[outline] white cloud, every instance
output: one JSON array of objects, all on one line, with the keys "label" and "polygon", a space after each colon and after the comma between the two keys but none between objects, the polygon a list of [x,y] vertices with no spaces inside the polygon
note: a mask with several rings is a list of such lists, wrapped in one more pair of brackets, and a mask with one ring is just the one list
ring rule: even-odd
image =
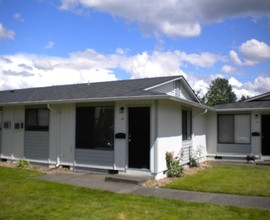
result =
[{"label": "white cloud", "polygon": [[36,58],[38,59],[34,59],[33,62],[33,67],[38,68],[36,69],[48,71],[49,70],[53,70],[53,67],[49,59],[43,58]]},{"label": "white cloud", "polygon": [[223,60],[223,57],[210,53],[190,54],[177,50],[173,51],[169,51],[165,52],[155,51],[151,54],[147,52],[144,52],[133,56],[127,57],[120,63],[120,67],[131,74],[132,78],[155,77],[161,76],[176,75],[187,75],[181,68],[183,65],[188,64],[199,67],[206,68],[212,67],[216,62]]},{"label": "white cloud", "polygon": [[257,62],[265,60],[270,59],[270,46],[263,42],[255,39],[252,39],[247,41],[240,46],[240,51],[245,57],[247,59],[254,62]]},{"label": "white cloud", "polygon": [[239,99],[243,96],[242,95],[251,97],[264,93],[269,92],[270,84],[270,77],[266,76],[260,75],[252,81],[247,81],[249,82],[242,83],[233,77],[230,78],[229,81],[238,99]]},{"label": "white cloud", "polygon": [[125,48],[126,49],[122,48],[118,48],[114,51],[118,54],[123,55],[129,52],[130,50],[131,49]]},{"label": "white cloud", "polygon": [[237,52],[233,50],[230,51],[230,56],[234,63],[241,66],[252,66],[262,61],[270,59],[270,46],[267,44],[261,41],[259,41],[255,39],[251,39],[241,44],[239,48],[239,51],[243,57],[241,61]]},{"label": "white cloud", "polygon": [[[97,69],[95,63],[91,63],[91,61],[89,58],[87,65],[82,65],[80,58],[76,59],[71,56],[67,58],[55,57],[42,57],[34,55],[24,54],[15,54],[17,55],[2,56],[0,60],[0,86],[1,90],[8,89],[14,89],[30,87],[46,86],[66,84],[70,84],[88,82],[104,81],[115,80],[117,79],[114,73],[109,69],[105,68],[101,68],[103,65],[99,65],[100,68]],[[1,65],[1,63],[5,63],[5,65]],[[7,59],[10,62],[6,62]]]},{"label": "white cloud", "polygon": [[216,62],[221,61],[225,61],[225,58],[221,56],[211,53],[205,52],[198,54],[187,54],[182,52],[180,56],[181,56],[183,60],[188,62],[189,63],[199,67],[212,67]]},{"label": "white cloud", "polygon": [[49,43],[48,41],[44,48],[46,49],[50,49],[54,47],[55,43],[53,41],[49,41]]},{"label": "white cloud", "polygon": [[131,78],[157,77],[160,76],[179,75],[184,73],[179,68],[180,64],[181,66],[181,61],[179,57],[176,56],[173,52],[163,53],[161,53],[156,51],[152,53],[154,54],[149,54],[146,52],[129,57],[127,57],[125,61],[120,64],[121,68],[130,73],[131,73]]},{"label": "white cloud", "polygon": [[85,9],[91,9],[126,19],[127,21],[137,23],[144,32],[152,34],[163,34],[172,37],[177,37],[182,36],[187,37],[196,36],[201,33],[201,26],[206,23],[218,22],[230,17],[255,16],[270,15],[269,10],[270,4],[270,0],[259,0],[259,2],[252,0],[200,0],[187,1],[169,0],[158,0],[154,1],[146,0],[137,0],[132,2],[124,0],[112,0],[108,1],[100,0],[91,1],[81,0],[61,0],[60,10],[69,10],[74,11],[77,13],[85,13]]},{"label": "white cloud", "polygon": [[233,87],[241,87],[243,84],[233,77],[232,77],[228,80],[229,82],[229,84]]},{"label": "white cloud", "polygon": [[24,20],[21,14],[21,13],[18,12],[14,14],[14,18],[18,21],[23,22]]},{"label": "white cloud", "polygon": [[229,54],[234,63],[238,65],[242,65],[242,62],[239,57],[237,52],[233,50],[231,50]]},{"label": "white cloud", "polygon": [[270,79],[269,75],[267,76],[262,76],[264,75],[259,76],[252,82],[250,82],[246,83],[247,88],[252,92],[255,93],[259,94],[262,93],[269,92],[270,84]]},{"label": "white cloud", "polygon": [[[73,52],[67,58],[48,56],[41,56],[25,54],[19,54],[7,56],[0,56],[0,79],[3,74],[5,79],[11,77],[14,82],[10,84],[3,84],[5,87],[13,85],[15,89],[24,86],[28,87],[37,86],[42,86],[59,84],[76,83],[92,81],[104,81],[117,79],[114,69],[120,69],[130,74],[130,78],[138,78],[164,76],[175,75],[183,75],[187,78],[187,74],[182,70],[182,66],[188,64],[201,67],[208,68],[212,66],[217,62],[221,61],[223,58],[216,55],[208,53],[192,54],[188,54],[179,50],[163,52],[162,51],[144,52],[133,55],[126,53],[125,50],[117,49],[115,53],[109,54],[102,54],[92,49],[86,49],[88,50]],[[15,76],[18,80],[14,80]]]},{"label": "white cloud", "polygon": [[11,30],[6,29],[0,22],[0,39],[6,39],[4,38],[9,39],[14,39],[15,36],[15,32]]},{"label": "white cloud", "polygon": [[198,93],[198,96],[202,98],[207,92],[209,88],[210,83],[210,79],[204,78],[203,80],[202,77],[199,77],[189,74],[184,78],[186,78],[192,89],[197,93]]},{"label": "white cloud", "polygon": [[237,70],[233,67],[229,65],[224,65],[221,70],[222,72],[226,74],[231,73],[235,73],[236,71]]},{"label": "white cloud", "polygon": [[[169,51],[165,52],[159,51],[147,52],[131,55],[120,50],[112,54],[102,54],[92,49],[88,49],[84,51],[78,51],[70,54],[67,58],[48,56],[41,56],[25,54],[20,54],[0,56],[0,90],[42,86],[49,86],[54,85],[92,82],[117,80],[117,69],[123,70],[130,74],[130,78],[155,77],[159,76],[182,75],[186,78],[192,88],[202,96],[207,92],[210,82],[217,77],[225,77],[221,74],[208,76],[197,75],[183,71],[182,67],[188,64],[201,67],[208,68],[218,62],[223,62],[223,58],[215,55],[206,53],[194,54],[190,54],[180,51]],[[258,76],[254,81],[243,83],[233,77],[228,80],[239,98],[243,95],[250,96],[269,91],[270,85],[270,76]]]}]

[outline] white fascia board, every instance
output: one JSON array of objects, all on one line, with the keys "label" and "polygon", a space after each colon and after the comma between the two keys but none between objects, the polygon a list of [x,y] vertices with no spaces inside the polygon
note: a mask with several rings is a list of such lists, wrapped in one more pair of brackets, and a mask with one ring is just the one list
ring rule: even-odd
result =
[{"label": "white fascia board", "polygon": [[228,112],[243,111],[270,111],[270,108],[268,107],[264,107],[266,108],[239,108],[223,109],[216,109],[217,112]]},{"label": "white fascia board", "polygon": [[183,99],[181,99],[174,97],[170,96],[169,99],[180,103],[183,104],[190,105],[194,107],[197,107],[202,109],[206,109],[210,111],[215,111],[217,110],[211,107],[207,106],[206,106],[202,104],[198,103]]},{"label": "white fascia board", "polygon": [[50,103],[51,104],[72,103],[93,102],[104,102],[109,101],[107,102],[114,101],[120,101],[137,100],[141,100],[166,99],[170,96],[166,95],[155,95],[157,96],[151,95],[148,95],[144,96],[133,96],[113,97],[95,98],[91,98],[85,99],[87,98],[77,99],[69,99],[49,100],[38,101],[20,102],[13,102],[0,104],[0,106],[4,106],[21,105],[29,105],[46,104]]}]

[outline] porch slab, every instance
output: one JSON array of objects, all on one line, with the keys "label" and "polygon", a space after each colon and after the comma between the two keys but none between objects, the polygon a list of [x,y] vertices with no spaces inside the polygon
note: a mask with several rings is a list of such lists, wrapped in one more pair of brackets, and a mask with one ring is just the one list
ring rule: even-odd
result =
[{"label": "porch slab", "polygon": [[256,161],[256,165],[270,166],[270,160],[265,160],[263,161]]},{"label": "porch slab", "polygon": [[110,182],[128,183],[131,184],[141,185],[147,181],[151,179],[153,179],[153,177],[149,176],[142,176],[134,175],[118,174],[114,174],[112,175],[108,175],[105,177],[105,181]]}]

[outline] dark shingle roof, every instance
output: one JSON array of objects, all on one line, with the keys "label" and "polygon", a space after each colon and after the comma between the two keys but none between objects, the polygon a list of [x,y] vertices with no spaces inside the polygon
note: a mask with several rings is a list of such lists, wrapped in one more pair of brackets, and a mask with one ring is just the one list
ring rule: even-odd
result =
[{"label": "dark shingle roof", "polygon": [[156,93],[149,91],[145,91],[144,89],[181,78],[181,76],[171,76],[169,77],[145,78],[143,79],[127,80],[104,82],[94,83],[78,84],[57,86],[34,88],[4,91],[0,91],[0,105],[12,104],[17,103],[17,104],[30,103],[46,102],[52,101],[52,102],[84,100],[97,99],[106,99],[129,97],[136,97],[153,96],[167,95],[163,93]]},{"label": "dark shingle roof", "polygon": [[262,101],[266,100],[270,100],[269,95],[270,97],[270,92],[266,92],[266,93],[261,94],[250,98],[244,101],[244,102],[259,101],[259,100]]},{"label": "dark shingle roof", "polygon": [[253,101],[251,102],[238,102],[226,104],[223,104],[214,106],[214,108],[219,109],[217,110],[238,109],[248,109],[246,108],[253,109],[257,109],[270,108],[270,101]]}]

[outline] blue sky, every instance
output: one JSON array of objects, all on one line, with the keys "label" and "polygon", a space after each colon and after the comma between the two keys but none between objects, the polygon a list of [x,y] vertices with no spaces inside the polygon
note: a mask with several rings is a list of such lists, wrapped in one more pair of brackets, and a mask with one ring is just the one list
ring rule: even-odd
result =
[{"label": "blue sky", "polygon": [[0,0],[0,90],[53,85],[149,77],[176,75],[183,75],[194,90],[202,95],[206,92],[211,81],[217,77],[223,77],[228,79],[238,97],[242,95],[251,96],[270,91],[270,0],[195,0],[191,1],[179,0],[138,0],[134,1],[116,0],[61,0]]}]

